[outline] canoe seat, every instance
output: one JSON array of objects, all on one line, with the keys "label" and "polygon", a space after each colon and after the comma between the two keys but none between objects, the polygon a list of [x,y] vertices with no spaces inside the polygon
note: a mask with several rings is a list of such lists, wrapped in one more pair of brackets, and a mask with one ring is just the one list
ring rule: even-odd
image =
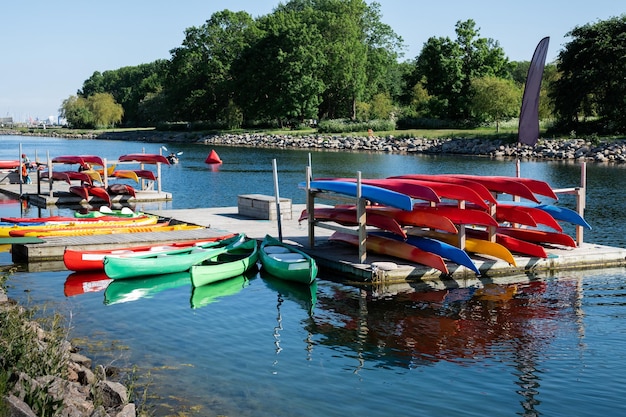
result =
[{"label": "canoe seat", "polygon": [[196,253],[207,252],[207,250],[203,248],[199,247],[197,247],[193,249],[189,252],[192,253]]},{"label": "canoe seat", "polygon": [[302,255],[298,253],[284,253],[280,254],[272,254],[271,256],[272,258],[282,262],[286,262],[290,263],[301,262],[305,260],[305,256]]},{"label": "canoe seat", "polygon": [[152,252],[157,252],[162,251],[175,249],[174,247],[170,246],[155,246],[148,249]]},{"label": "canoe seat", "polygon": [[274,245],[275,246],[269,245],[265,246],[264,247],[264,251],[268,254],[269,254],[290,253],[291,251],[286,247]]}]

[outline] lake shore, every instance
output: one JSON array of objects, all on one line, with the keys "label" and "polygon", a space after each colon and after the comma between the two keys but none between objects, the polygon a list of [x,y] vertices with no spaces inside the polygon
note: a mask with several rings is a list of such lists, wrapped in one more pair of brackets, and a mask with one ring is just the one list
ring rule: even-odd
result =
[{"label": "lake shore", "polygon": [[66,132],[61,133],[57,130],[43,130],[35,132],[22,132],[14,130],[0,130],[0,135],[17,135],[51,137],[60,137],[76,139],[128,140],[155,143],[195,143],[212,146],[229,146],[263,148],[303,149],[337,151],[377,152],[407,154],[447,154],[468,155],[495,158],[508,158],[528,160],[561,160],[607,162],[621,163],[626,162],[626,140],[594,141],[578,138],[540,139],[535,146],[527,146],[501,139],[461,138],[434,138],[379,136],[363,136],[316,134],[301,135],[252,133],[228,134],[217,135],[200,132],[176,132],[146,129],[139,130],[100,132]]}]

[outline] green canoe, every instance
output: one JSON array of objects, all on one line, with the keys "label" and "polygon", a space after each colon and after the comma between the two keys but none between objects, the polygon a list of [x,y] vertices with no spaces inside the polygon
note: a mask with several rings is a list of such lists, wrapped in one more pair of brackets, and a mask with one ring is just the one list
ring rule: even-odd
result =
[{"label": "green canoe", "polygon": [[314,259],[302,251],[290,245],[285,244],[278,240],[268,235],[266,235],[260,246],[259,256],[261,263],[263,269],[275,277],[290,281],[308,284],[314,282],[317,275],[318,269],[317,265]]},{"label": "green canoe", "polygon": [[245,241],[245,234],[239,234],[230,238],[207,243],[203,245],[190,247],[163,252],[142,254],[138,255],[106,255],[103,261],[105,274],[110,278],[115,280],[131,278],[143,276],[149,276],[180,272],[189,270],[191,266],[227,251],[229,247]]},{"label": "green canoe", "polygon": [[233,245],[229,245],[226,250],[206,258],[202,261],[193,265],[190,269],[192,285],[197,287],[240,275],[244,273],[256,265],[258,257],[258,249],[256,240],[252,239],[244,242]]},{"label": "green canoe", "polygon": [[190,284],[190,276],[188,271],[159,275],[155,277],[148,277],[117,280],[112,281],[107,287],[104,294],[104,304],[109,305],[134,301],[144,298],[151,298],[156,294],[166,290],[175,288]]}]

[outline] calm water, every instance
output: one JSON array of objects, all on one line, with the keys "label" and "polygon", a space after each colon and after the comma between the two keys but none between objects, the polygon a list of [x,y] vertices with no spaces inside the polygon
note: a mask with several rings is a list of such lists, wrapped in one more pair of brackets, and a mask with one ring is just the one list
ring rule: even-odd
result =
[{"label": "calm water", "polygon": [[[341,283],[341,277],[321,275],[313,290],[286,285],[256,273],[194,292],[183,277],[107,287],[101,276],[81,276],[65,271],[15,274],[9,281],[9,295],[28,305],[46,303],[71,318],[72,333],[81,349],[97,362],[123,366],[136,363],[142,372],[149,372],[151,404],[155,415],[240,416],[496,416],[615,415],[626,412],[622,397],[626,389],[626,269],[612,269],[568,272],[552,276],[522,276],[503,279],[358,288]],[[304,179],[309,152],[215,147],[225,163],[214,171],[202,162],[211,148],[197,145],[167,146],[170,151],[183,152],[180,165],[163,168],[163,189],[173,194],[173,201],[152,206],[179,208],[236,205],[238,193],[273,194],[272,159],[277,159],[281,195],[303,204],[305,193],[296,186]],[[317,152],[311,154],[314,176],[353,176],[360,170],[365,178],[404,174],[457,172],[515,176],[515,163],[468,158]],[[588,198],[585,218],[595,227],[584,234],[587,241],[625,247],[623,167],[587,165]],[[34,138],[1,136],[0,159],[17,159],[19,142],[32,159],[36,156],[87,153],[114,159],[125,152],[158,152],[160,144]],[[581,167],[575,164],[523,162],[522,175],[548,181],[555,189],[578,185]],[[20,205],[6,201],[0,205],[1,215],[20,215]],[[41,210],[31,206],[29,214],[66,212],[62,209]],[[573,198],[563,197],[561,204],[574,208]],[[9,253],[0,254],[3,263],[10,263]]]}]

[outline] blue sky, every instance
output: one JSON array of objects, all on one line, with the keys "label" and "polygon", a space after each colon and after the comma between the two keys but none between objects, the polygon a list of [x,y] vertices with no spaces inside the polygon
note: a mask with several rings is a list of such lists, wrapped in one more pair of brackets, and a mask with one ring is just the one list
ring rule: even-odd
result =
[{"label": "blue sky", "polygon": [[[245,11],[256,17],[269,13],[280,3],[275,0],[230,0],[226,2],[204,0],[109,0],[105,2],[84,0],[61,0],[57,2],[29,0],[5,2],[0,23],[0,117],[12,116],[16,122],[30,118],[44,120],[51,116],[56,120],[61,102],[78,91],[94,71],[104,71],[170,58],[170,50],[181,45],[185,28],[203,25],[214,12],[222,10]],[[432,36],[448,36],[455,39],[454,26],[457,21],[471,19],[475,21],[482,37],[497,39],[510,60],[530,60],[538,42],[547,35],[551,38],[547,61],[552,61],[567,42],[565,34],[576,26],[622,15],[626,10],[621,2],[614,0],[581,1],[529,0],[523,1],[469,0],[426,1],[379,0],[383,22],[390,25],[406,44],[405,59],[413,59],[418,55],[425,41]]]}]

